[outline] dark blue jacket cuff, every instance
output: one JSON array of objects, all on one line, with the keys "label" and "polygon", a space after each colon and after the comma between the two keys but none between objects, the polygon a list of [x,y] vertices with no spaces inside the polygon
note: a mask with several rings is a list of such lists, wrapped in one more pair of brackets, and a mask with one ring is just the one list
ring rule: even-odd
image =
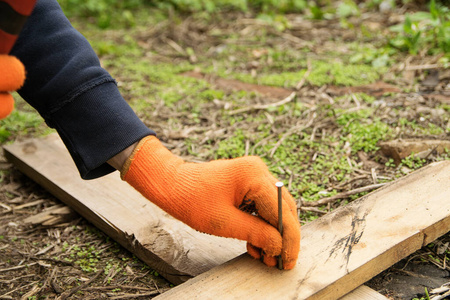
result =
[{"label": "dark blue jacket cuff", "polygon": [[70,153],[83,179],[93,179],[115,171],[106,161],[129,146],[146,136],[156,134],[144,125],[120,94],[115,84],[111,82],[107,82],[94,87],[84,93],[49,116],[48,115],[46,121],[57,130]]}]

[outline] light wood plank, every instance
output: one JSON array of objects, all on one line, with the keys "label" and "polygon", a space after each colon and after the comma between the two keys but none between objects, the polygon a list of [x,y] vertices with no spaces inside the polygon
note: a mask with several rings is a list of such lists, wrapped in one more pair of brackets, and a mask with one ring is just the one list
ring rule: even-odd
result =
[{"label": "light wood plank", "polygon": [[130,251],[173,283],[178,284],[206,271],[229,260],[246,251],[244,242],[235,240],[216,237],[200,233],[171,217],[142,196],[125,182],[120,179],[118,172],[95,180],[86,181],[81,179],[72,160],[58,136],[51,135],[42,139],[36,139],[10,145],[4,147],[6,157],[18,167],[25,174],[37,182],[104,232]]},{"label": "light wood plank", "polygon": [[[174,282],[181,282],[244,252],[243,243],[228,239],[223,239],[201,234],[174,220],[142,197],[115,175],[106,176],[107,180],[84,181],[80,179],[64,147],[57,137],[51,136],[45,139],[35,140],[5,147],[6,156],[30,176],[78,211],[97,226],[168,278]],[[340,251],[347,251],[346,265],[349,271],[350,262],[354,260],[355,249],[366,247],[362,238],[353,246],[349,246],[348,242],[360,235],[365,236],[366,222],[371,219],[368,213],[365,217],[361,209],[347,207],[335,212],[333,219],[324,222],[326,217],[303,227],[302,249],[300,261],[304,255],[305,242],[314,245],[317,234],[308,234],[314,225],[320,223],[320,227],[329,227],[335,231],[352,227],[352,231],[341,240],[331,239],[335,246],[328,259],[334,261],[338,258],[342,262]],[[399,243],[410,245],[402,251],[387,249],[392,264],[414,251],[411,245],[420,245],[428,243],[449,230],[448,207],[444,207],[448,216],[436,222],[424,230]],[[442,195],[449,195],[448,187],[443,182],[450,183],[450,173],[448,161],[433,166],[432,172],[423,170],[413,174],[416,178],[405,183],[405,178],[389,186],[393,190],[400,182],[403,189],[415,182],[424,180],[428,182],[423,176],[437,176],[437,186],[442,188]],[[381,294],[362,286],[342,298],[350,297],[362,299],[383,299]],[[358,285],[353,279],[353,284],[345,284],[345,289],[333,288],[323,299],[336,299],[337,295],[343,295]],[[314,266],[309,271],[298,289],[303,290],[310,282],[310,277],[317,273]],[[367,280],[390,265],[385,263],[385,268],[374,263],[376,272],[366,272]],[[249,281],[242,272],[236,272],[233,276],[237,280]],[[255,297],[246,295],[247,298],[257,298],[272,295],[256,293]],[[276,271],[271,277],[277,278],[284,273]],[[358,201],[366,201],[373,198],[372,194]],[[420,188],[420,197],[425,197],[424,188]],[[302,292],[293,297],[303,299]],[[188,283],[196,283],[192,280],[181,286],[183,290]],[[335,270],[330,269],[328,273],[329,278]],[[275,270],[262,267],[270,273]],[[212,298],[199,293],[204,299]],[[232,261],[240,261],[244,258],[240,257]],[[180,250],[181,255],[172,254]],[[161,297],[172,297],[166,293]],[[272,286],[275,291],[279,286]],[[219,288],[219,295],[224,295]],[[257,262],[256,267],[263,265]],[[213,273],[221,267],[212,270]],[[256,262],[250,258],[251,263]],[[224,265],[236,263],[231,262]]]},{"label": "light wood plank", "polygon": [[348,293],[388,267],[449,231],[450,225],[450,161],[442,161],[427,166],[377,190],[302,227],[302,245],[297,267],[289,271],[281,271],[275,268],[269,268],[246,255],[242,255],[186,282],[155,298],[159,300],[166,299],[213,299],[219,297],[225,299],[336,299]]},{"label": "light wood plank", "polygon": [[389,298],[388,298],[374,290],[368,287],[369,286],[362,285],[346,295],[340,298],[339,300],[389,300]]}]

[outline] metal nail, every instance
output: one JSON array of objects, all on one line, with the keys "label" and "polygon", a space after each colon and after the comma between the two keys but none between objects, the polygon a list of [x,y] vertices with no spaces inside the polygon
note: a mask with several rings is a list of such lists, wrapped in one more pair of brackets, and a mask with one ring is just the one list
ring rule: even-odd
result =
[{"label": "metal nail", "polygon": [[[276,186],[278,191],[278,230],[281,236],[282,237],[283,237],[283,233],[282,214],[282,191],[283,183],[281,182],[276,182]],[[282,270],[283,268],[283,264],[282,257],[280,254],[278,257],[278,269]]]}]

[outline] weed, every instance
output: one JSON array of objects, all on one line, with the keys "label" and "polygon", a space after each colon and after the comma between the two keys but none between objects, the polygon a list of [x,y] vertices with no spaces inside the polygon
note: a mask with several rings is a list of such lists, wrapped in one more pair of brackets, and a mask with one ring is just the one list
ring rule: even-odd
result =
[{"label": "weed", "polygon": [[389,44],[393,47],[403,51],[407,51],[412,54],[417,54],[419,50],[424,48],[425,46],[429,48],[431,52],[440,52],[444,53],[448,56],[450,52],[450,16],[449,9],[444,6],[440,6],[436,4],[435,0],[430,0],[429,12],[418,12],[411,15],[406,15],[404,23],[390,27],[391,31],[398,34],[389,40]]},{"label": "weed", "polygon": [[415,156],[413,152],[412,154],[407,157],[403,159],[402,158],[401,164],[409,168],[414,170],[422,167],[426,164],[426,160]]},{"label": "weed", "polygon": [[394,160],[393,158],[389,158],[387,162],[384,164],[388,167],[394,167],[392,168],[396,167],[396,163],[395,165]]},{"label": "weed", "polygon": [[344,19],[350,17],[350,16],[359,15],[360,13],[359,9],[356,3],[352,0],[346,0],[339,3],[336,13],[339,18]]},{"label": "weed", "polygon": [[75,264],[79,265],[82,270],[86,272],[97,272],[96,266],[99,260],[99,252],[95,251],[95,247],[86,245],[82,246],[75,245],[71,250],[70,257],[75,260]]},{"label": "weed", "polygon": [[38,127],[43,123],[43,119],[35,112],[28,112],[20,110],[15,109],[8,117],[0,121],[0,143],[3,143],[9,140],[10,137],[15,137],[29,134],[30,133],[38,131]]},{"label": "weed", "polygon": [[218,148],[215,153],[215,158],[233,158],[245,155],[244,154],[245,146],[245,142],[246,138],[242,130],[238,129],[232,136],[226,139],[219,142],[218,144]]}]

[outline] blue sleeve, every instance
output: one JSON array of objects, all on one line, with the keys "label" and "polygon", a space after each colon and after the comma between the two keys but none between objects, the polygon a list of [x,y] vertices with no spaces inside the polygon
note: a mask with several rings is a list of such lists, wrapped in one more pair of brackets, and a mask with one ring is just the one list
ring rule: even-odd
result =
[{"label": "blue sleeve", "polygon": [[24,86],[17,92],[39,112],[49,126],[56,129],[70,153],[83,179],[90,179],[100,177],[115,170],[105,161],[147,135],[156,135],[137,116],[119,92],[114,79],[101,67],[97,56],[86,39],[72,27],[56,0],[38,0],[33,12],[27,21],[11,53],[22,61],[27,71],[27,76]]}]

